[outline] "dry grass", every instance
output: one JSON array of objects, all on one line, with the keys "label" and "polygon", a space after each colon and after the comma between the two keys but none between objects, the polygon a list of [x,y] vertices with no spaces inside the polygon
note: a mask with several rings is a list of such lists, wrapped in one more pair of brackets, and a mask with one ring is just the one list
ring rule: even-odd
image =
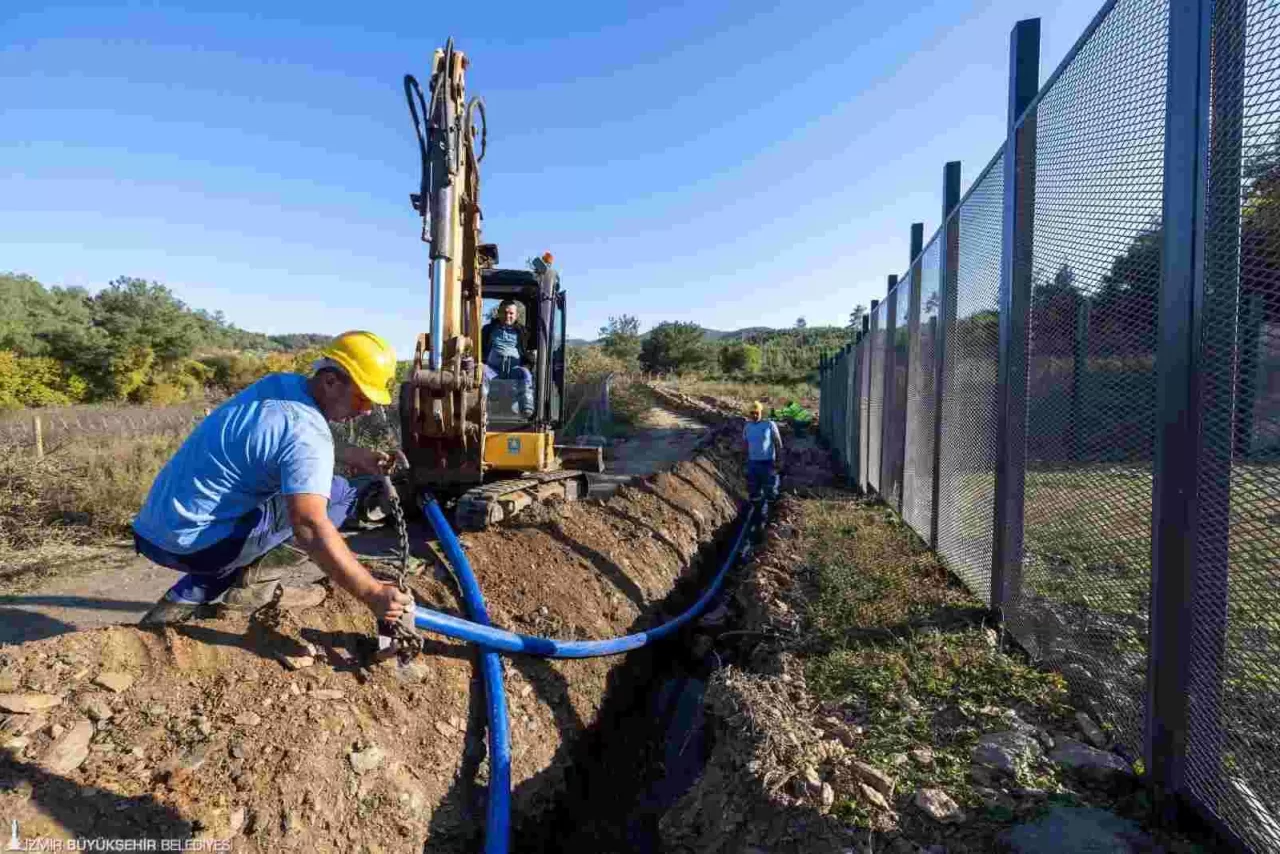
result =
[{"label": "dry grass", "polygon": [[184,428],[145,436],[112,436],[96,435],[66,440],[37,461],[29,448],[18,446],[0,447],[0,583],[8,587],[22,577],[70,562],[72,556],[82,556],[83,548],[95,549],[128,537],[130,522],[146,495],[154,478],[185,438]]}]

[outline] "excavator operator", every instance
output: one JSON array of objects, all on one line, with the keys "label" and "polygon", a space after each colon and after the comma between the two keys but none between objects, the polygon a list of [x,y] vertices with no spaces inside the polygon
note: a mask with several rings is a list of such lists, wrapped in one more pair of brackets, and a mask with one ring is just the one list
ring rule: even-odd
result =
[{"label": "excavator operator", "polygon": [[217,407],[199,424],[157,476],[133,524],[136,551],[154,563],[185,573],[139,622],[155,626],[185,621],[215,601],[230,610],[254,611],[274,601],[284,569],[263,564],[263,556],[290,538],[335,582],[363,602],[378,617],[395,623],[413,600],[394,585],[379,582],[358,561],[338,532],[362,497],[352,483],[334,474],[335,458],[369,478],[371,488],[392,461],[389,455],[351,445],[336,452],[328,422],[344,422],[391,402],[388,385],[396,373],[395,353],[386,341],[370,332],[352,330],[337,337],[322,353],[310,377],[287,373],[269,374]]},{"label": "excavator operator", "polygon": [[533,364],[534,360],[528,346],[528,337],[524,326],[518,322],[518,306],[514,300],[506,299],[499,306],[495,318],[482,328],[482,349],[486,387],[495,379],[515,380],[519,397],[520,415],[525,418],[532,417],[534,409],[534,393],[532,373],[527,366]]}]

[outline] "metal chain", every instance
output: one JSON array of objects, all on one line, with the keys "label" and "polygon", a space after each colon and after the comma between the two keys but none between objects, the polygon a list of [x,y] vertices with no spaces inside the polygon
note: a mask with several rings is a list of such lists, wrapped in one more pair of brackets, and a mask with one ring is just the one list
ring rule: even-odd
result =
[{"label": "metal chain", "polygon": [[409,567],[409,546],[406,522],[398,493],[389,474],[382,476],[382,484],[387,496],[392,518],[396,526],[398,539],[396,550],[396,555],[398,562],[398,575],[397,584],[402,591],[408,592],[406,583]]},{"label": "metal chain", "polygon": [[[398,562],[397,585],[400,591],[412,595],[407,584],[410,554],[407,526],[398,492],[392,480],[392,475],[400,466],[408,468],[408,460],[397,446],[390,470],[380,478],[397,532],[396,555]],[[383,621],[383,626],[389,630],[389,635],[396,643],[397,651],[401,658],[409,658],[420,652],[423,646],[423,639],[414,626],[412,620],[412,612],[408,611],[406,619],[391,623]],[[398,437],[384,410],[380,409],[381,420],[388,433],[398,441]]]}]

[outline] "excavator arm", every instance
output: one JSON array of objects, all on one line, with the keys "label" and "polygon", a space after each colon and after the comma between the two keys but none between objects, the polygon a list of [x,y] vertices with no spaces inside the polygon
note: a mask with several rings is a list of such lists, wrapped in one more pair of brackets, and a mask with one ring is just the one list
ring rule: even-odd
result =
[{"label": "excavator arm", "polygon": [[479,163],[483,159],[486,133],[483,101],[477,98],[467,99],[465,85],[466,57],[449,41],[444,48],[435,51],[427,94],[411,74],[404,77],[404,88],[418,142],[422,170],[419,191],[409,197],[422,222],[421,239],[430,245],[429,285],[430,289],[429,331],[418,336],[411,373],[402,390],[402,441],[412,469],[433,470],[432,482],[478,483],[483,475],[482,445],[485,404],[478,350],[481,318],[480,270],[496,262],[496,247],[480,245]]}]

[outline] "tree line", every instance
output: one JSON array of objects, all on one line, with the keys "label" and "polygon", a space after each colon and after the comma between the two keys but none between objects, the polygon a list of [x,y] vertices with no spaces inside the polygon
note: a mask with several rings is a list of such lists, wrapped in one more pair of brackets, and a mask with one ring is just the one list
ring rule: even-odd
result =
[{"label": "tree line", "polygon": [[268,335],[241,330],[227,321],[222,313],[190,308],[161,283],[130,277],[117,278],[95,294],[78,287],[46,287],[28,274],[0,273],[0,408],[94,402],[171,403],[216,392],[232,392],[270,371],[291,370],[306,364],[330,336],[310,334]]},{"label": "tree line", "polygon": [[771,376],[801,379],[816,370],[822,354],[846,345],[860,325],[864,308],[858,305],[852,313],[848,327],[809,327],[802,316],[791,329],[751,328],[710,338],[706,330],[696,323],[675,321],[663,322],[641,335],[639,319],[629,315],[610,317],[606,326],[600,328],[597,346],[623,369],[636,369],[658,373],[718,373],[728,376],[756,376],[767,373]]}]

